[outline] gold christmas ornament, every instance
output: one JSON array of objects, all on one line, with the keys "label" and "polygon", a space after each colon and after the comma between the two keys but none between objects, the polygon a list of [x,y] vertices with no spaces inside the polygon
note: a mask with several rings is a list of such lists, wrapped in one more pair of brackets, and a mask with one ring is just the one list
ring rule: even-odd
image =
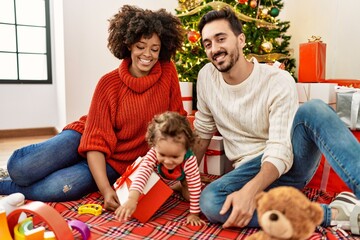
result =
[{"label": "gold christmas ornament", "polygon": [[261,49],[265,51],[266,53],[270,53],[272,51],[273,47],[272,43],[270,41],[266,41],[266,39],[261,45]]},{"label": "gold christmas ornament", "polygon": [[178,0],[179,5],[177,9],[177,10],[182,11],[188,11],[193,9],[197,7],[201,4],[202,0]]},{"label": "gold christmas ornament", "polygon": [[293,53],[291,52],[288,54],[276,53],[262,54],[264,55],[253,54],[251,53],[246,55],[247,60],[248,59],[250,59],[253,57],[257,59],[259,63],[260,62],[273,62],[279,60],[291,58],[293,57]]},{"label": "gold christmas ornament", "polygon": [[236,14],[239,19],[245,22],[255,22],[258,27],[266,27],[269,29],[274,29],[279,27],[276,24],[272,23],[262,20],[250,17],[236,10],[230,5],[226,3],[219,1],[215,1],[204,4],[203,4],[189,11],[184,11],[189,9],[183,9],[179,8],[176,10],[183,11],[185,12],[175,15],[179,17],[189,16],[193,15],[199,12],[204,8],[209,6],[213,9],[220,9],[227,6],[228,7],[232,8],[232,9]]},{"label": "gold christmas ornament", "polygon": [[262,17],[266,17],[268,15],[269,9],[265,7],[265,9],[264,7],[261,11],[261,15]]}]

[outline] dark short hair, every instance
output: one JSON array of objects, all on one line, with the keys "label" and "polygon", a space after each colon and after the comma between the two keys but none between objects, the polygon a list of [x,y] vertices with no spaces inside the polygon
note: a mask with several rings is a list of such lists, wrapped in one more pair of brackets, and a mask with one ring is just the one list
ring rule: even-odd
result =
[{"label": "dark short hair", "polygon": [[203,29],[206,24],[216,20],[220,20],[222,19],[227,20],[229,24],[231,29],[236,36],[240,35],[243,31],[242,30],[242,25],[240,20],[236,15],[234,11],[229,7],[225,7],[219,10],[213,10],[205,14],[201,19],[198,25],[198,29],[201,35],[202,35],[202,31]]},{"label": "dark short hair", "polygon": [[139,41],[142,37],[151,38],[153,34],[157,34],[159,36],[161,43],[161,47],[159,55],[159,60],[163,60],[168,61],[175,56],[177,50],[181,49],[185,34],[185,31],[179,18],[166,11],[165,9],[160,9],[156,11],[142,9],[135,6],[125,5],[108,21],[110,22],[108,30],[109,34],[108,39],[108,47],[112,54],[119,59],[123,59],[132,56],[129,47]]}]

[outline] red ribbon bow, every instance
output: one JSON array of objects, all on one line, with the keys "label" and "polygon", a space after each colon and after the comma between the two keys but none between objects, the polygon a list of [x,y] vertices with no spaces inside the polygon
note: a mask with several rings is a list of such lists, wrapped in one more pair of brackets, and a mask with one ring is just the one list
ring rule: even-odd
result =
[{"label": "red ribbon bow", "polygon": [[224,152],[223,150],[219,151],[220,150],[213,150],[209,149],[205,152],[203,170],[205,174],[208,174],[207,161],[207,156],[219,156],[225,153]]},{"label": "red ribbon bow", "polygon": [[129,178],[130,175],[135,172],[135,171],[138,167],[140,164],[139,162],[134,168],[133,164],[129,166],[128,166],[125,172],[121,177],[117,179],[116,183],[116,187],[115,190],[116,190],[125,183],[126,183],[128,187],[131,185],[131,180]]}]

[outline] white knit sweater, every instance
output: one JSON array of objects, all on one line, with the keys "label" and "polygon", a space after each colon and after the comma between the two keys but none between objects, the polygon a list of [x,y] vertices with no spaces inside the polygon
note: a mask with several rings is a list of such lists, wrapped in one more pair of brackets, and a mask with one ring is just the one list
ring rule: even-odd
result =
[{"label": "white knit sweater", "polygon": [[254,66],[253,71],[247,79],[238,85],[228,85],[224,80],[220,72],[214,67],[212,63],[208,63],[200,70],[197,81],[197,106],[198,110],[195,116],[194,126],[199,136],[204,139],[210,139],[217,129],[224,138],[224,147],[227,158],[234,162],[235,168],[259,155],[263,154],[262,162],[267,161],[273,163],[278,170],[280,176],[291,168],[293,161],[293,156],[290,138],[290,129],[293,121],[294,115],[298,107],[298,99],[295,82],[291,75],[287,72],[276,67],[265,64],[259,64],[256,59],[252,59]]}]

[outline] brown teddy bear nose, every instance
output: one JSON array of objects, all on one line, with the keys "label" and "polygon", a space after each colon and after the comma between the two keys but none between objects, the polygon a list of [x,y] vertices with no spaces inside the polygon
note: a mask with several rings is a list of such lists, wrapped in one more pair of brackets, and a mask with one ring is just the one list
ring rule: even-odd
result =
[{"label": "brown teddy bear nose", "polygon": [[278,215],[274,213],[272,213],[272,215],[271,213],[269,217],[271,221],[277,221],[278,219]]}]

